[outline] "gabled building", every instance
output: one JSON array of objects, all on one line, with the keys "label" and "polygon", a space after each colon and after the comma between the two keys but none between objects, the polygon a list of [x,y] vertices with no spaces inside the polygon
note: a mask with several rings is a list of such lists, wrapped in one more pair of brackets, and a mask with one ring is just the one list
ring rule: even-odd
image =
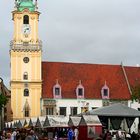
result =
[{"label": "gabled building", "polygon": [[[54,114],[67,115],[73,115],[85,111],[97,108],[98,107],[105,106],[114,103],[118,102],[122,102],[128,105],[128,101],[131,100],[131,93],[129,87],[130,86],[128,82],[127,72],[131,74],[131,67],[125,67],[121,66],[123,65],[116,65],[94,64],[86,64],[74,63],[52,62],[43,62],[42,64],[42,68],[43,74],[42,72],[43,85],[42,90],[43,106],[42,111],[43,109],[43,115],[50,115]],[[126,73],[125,69],[126,68],[127,71]],[[134,69],[138,69],[140,68],[136,68]]]},{"label": "gabled building", "polygon": [[126,103],[128,106],[132,105],[131,98],[131,85],[134,85],[138,82],[140,82],[140,68],[136,67],[126,67],[122,65],[92,64],[73,63],[59,62],[42,62],[42,44],[39,38],[38,32],[39,16],[37,1],[29,0],[15,0],[15,8],[12,13],[14,24],[14,28],[13,39],[10,44],[10,52],[11,74],[11,104],[13,115],[13,119],[19,119],[31,117],[37,117],[41,115],[73,115],[89,110],[99,107],[104,106],[118,102]]}]

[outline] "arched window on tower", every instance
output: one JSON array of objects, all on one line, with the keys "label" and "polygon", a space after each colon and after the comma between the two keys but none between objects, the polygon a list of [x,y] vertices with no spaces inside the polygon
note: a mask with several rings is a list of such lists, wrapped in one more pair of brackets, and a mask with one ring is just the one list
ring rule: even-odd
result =
[{"label": "arched window on tower", "polygon": [[24,117],[29,117],[30,115],[30,109],[28,101],[26,100],[23,110],[24,114]]},{"label": "arched window on tower", "polygon": [[24,89],[24,96],[29,96],[29,89],[25,88],[27,89]]},{"label": "arched window on tower", "polygon": [[23,77],[24,80],[28,80],[28,73],[26,72],[24,72]]},{"label": "arched window on tower", "polygon": [[28,15],[24,15],[23,20],[23,24],[29,24],[29,16]]}]

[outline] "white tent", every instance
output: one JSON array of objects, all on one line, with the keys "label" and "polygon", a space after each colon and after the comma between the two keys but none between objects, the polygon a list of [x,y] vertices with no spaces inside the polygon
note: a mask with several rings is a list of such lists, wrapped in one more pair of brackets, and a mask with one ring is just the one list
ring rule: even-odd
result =
[{"label": "white tent", "polygon": [[43,126],[46,127],[68,127],[68,123],[69,117],[64,116],[60,115],[59,117],[59,115],[55,116],[53,115],[49,115],[51,116],[46,116],[45,121]]},{"label": "white tent", "polygon": [[68,125],[71,126],[75,126],[75,127],[79,126],[80,120],[81,122],[81,117],[79,117],[71,116],[68,122]]}]

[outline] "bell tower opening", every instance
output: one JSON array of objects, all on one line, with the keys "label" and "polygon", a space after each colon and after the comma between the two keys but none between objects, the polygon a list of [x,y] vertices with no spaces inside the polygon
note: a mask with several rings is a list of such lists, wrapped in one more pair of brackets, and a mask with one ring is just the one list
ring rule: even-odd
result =
[{"label": "bell tower opening", "polygon": [[23,24],[29,24],[29,16],[28,15],[24,15],[23,20]]}]

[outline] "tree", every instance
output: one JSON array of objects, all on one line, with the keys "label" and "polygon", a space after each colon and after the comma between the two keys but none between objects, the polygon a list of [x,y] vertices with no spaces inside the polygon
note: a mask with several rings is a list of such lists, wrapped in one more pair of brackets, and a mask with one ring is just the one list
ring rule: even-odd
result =
[{"label": "tree", "polygon": [[0,94],[0,110],[2,110],[2,108],[6,105],[8,101],[7,97],[2,94]]},{"label": "tree", "polygon": [[132,89],[131,87],[132,93],[131,97],[132,101],[135,101],[140,103],[140,85],[135,85],[137,86],[133,86]]}]

